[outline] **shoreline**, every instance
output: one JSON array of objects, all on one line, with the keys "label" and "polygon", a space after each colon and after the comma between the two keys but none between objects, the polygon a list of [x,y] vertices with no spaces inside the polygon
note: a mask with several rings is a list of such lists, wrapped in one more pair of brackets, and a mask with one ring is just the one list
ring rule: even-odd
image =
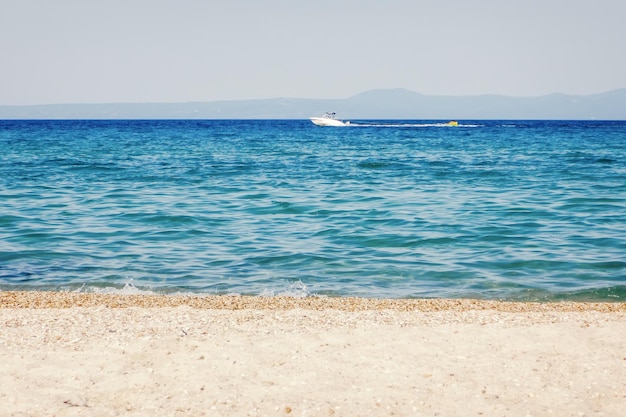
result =
[{"label": "shoreline", "polygon": [[310,297],[302,298],[276,297],[118,295],[40,292],[0,292],[0,400],[4,415],[21,417],[126,415],[133,416],[375,416],[498,415],[515,416],[544,415],[621,417],[626,399],[626,353],[623,348],[626,331],[626,303],[529,303],[471,300],[401,300]]},{"label": "shoreline", "polygon": [[0,308],[27,309],[89,307],[127,308],[132,307],[151,308],[184,306],[201,309],[228,310],[250,309],[255,310],[283,310],[296,309],[354,311],[387,310],[408,312],[413,311],[427,312],[448,311],[488,310],[513,313],[532,312],[578,312],[591,311],[608,313],[615,312],[626,312],[626,302],[588,302],[560,301],[536,302],[483,300],[479,299],[383,299],[347,297],[330,297],[250,296],[228,295],[136,295],[38,291],[0,291]]}]

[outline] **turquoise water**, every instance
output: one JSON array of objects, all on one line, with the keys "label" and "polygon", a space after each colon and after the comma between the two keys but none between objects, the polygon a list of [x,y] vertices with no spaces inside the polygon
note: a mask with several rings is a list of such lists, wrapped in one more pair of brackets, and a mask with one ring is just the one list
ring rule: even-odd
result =
[{"label": "turquoise water", "polygon": [[623,301],[626,297],[626,122],[508,121],[472,121],[450,128],[435,122],[409,121],[358,122],[346,128],[321,128],[305,120],[265,121],[0,121],[0,290],[144,291],[157,293],[248,294],[279,294],[375,297],[464,297],[535,300],[568,299]]}]

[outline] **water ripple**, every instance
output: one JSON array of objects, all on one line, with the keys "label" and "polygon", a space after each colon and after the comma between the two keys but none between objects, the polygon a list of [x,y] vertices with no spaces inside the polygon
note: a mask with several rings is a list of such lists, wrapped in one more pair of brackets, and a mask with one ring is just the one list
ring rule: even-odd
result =
[{"label": "water ripple", "polygon": [[302,121],[41,121],[3,122],[0,130],[0,289],[128,289],[129,284],[143,291],[261,294],[295,293],[381,297],[470,297],[523,299],[585,299],[624,300],[626,288],[626,124],[621,122],[516,122],[514,127],[501,122],[477,122],[472,129],[440,129],[436,123],[405,123],[400,127],[360,126],[354,129],[319,129]]}]

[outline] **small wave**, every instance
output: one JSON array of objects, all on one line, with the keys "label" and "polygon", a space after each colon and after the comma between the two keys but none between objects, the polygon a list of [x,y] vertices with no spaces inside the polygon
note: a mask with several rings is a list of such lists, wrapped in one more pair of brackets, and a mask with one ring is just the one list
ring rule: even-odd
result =
[{"label": "small wave", "polygon": [[599,302],[622,302],[626,301],[626,285],[621,285],[619,286],[612,286],[600,288],[593,288],[578,290],[567,292],[560,292],[553,294],[548,297],[550,300],[561,301]]},{"label": "small wave", "polygon": [[[191,291],[179,288],[177,289],[161,287],[144,287],[136,285],[134,280],[130,279],[123,284],[123,286],[107,285],[102,286],[90,284],[82,284],[79,288],[68,290],[68,292],[79,293],[105,294],[110,295],[156,295],[179,296],[198,296],[221,295],[241,296],[241,293],[232,291],[224,293],[204,292]],[[279,297],[284,296],[288,297],[305,298],[313,295],[307,285],[300,280],[290,282],[284,287],[262,289],[255,294],[246,294],[267,297]]]},{"label": "small wave", "polygon": [[274,290],[266,289],[261,292],[260,296],[272,297],[277,296],[282,296],[302,298],[307,297],[312,295],[310,292],[308,287],[302,281],[298,280],[289,284],[287,288],[282,290]]},{"label": "small wave", "polygon": [[92,286],[87,286],[86,284],[82,284],[79,288],[70,292],[81,293],[109,294],[120,295],[154,295],[159,293],[153,290],[138,288],[140,287],[135,286],[132,279],[124,283],[123,287],[107,286],[102,287]]}]

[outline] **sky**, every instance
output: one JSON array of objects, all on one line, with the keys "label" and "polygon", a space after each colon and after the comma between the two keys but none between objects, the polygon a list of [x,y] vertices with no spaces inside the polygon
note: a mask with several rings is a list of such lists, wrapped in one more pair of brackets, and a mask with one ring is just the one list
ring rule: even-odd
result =
[{"label": "sky", "polygon": [[554,93],[593,94],[626,87],[626,55],[623,43],[626,38],[626,0],[617,0],[253,0],[0,0],[0,105],[19,105],[64,103],[179,102],[276,98],[346,98],[371,89],[403,88],[424,94],[453,96],[495,94],[515,96],[537,96]]}]

